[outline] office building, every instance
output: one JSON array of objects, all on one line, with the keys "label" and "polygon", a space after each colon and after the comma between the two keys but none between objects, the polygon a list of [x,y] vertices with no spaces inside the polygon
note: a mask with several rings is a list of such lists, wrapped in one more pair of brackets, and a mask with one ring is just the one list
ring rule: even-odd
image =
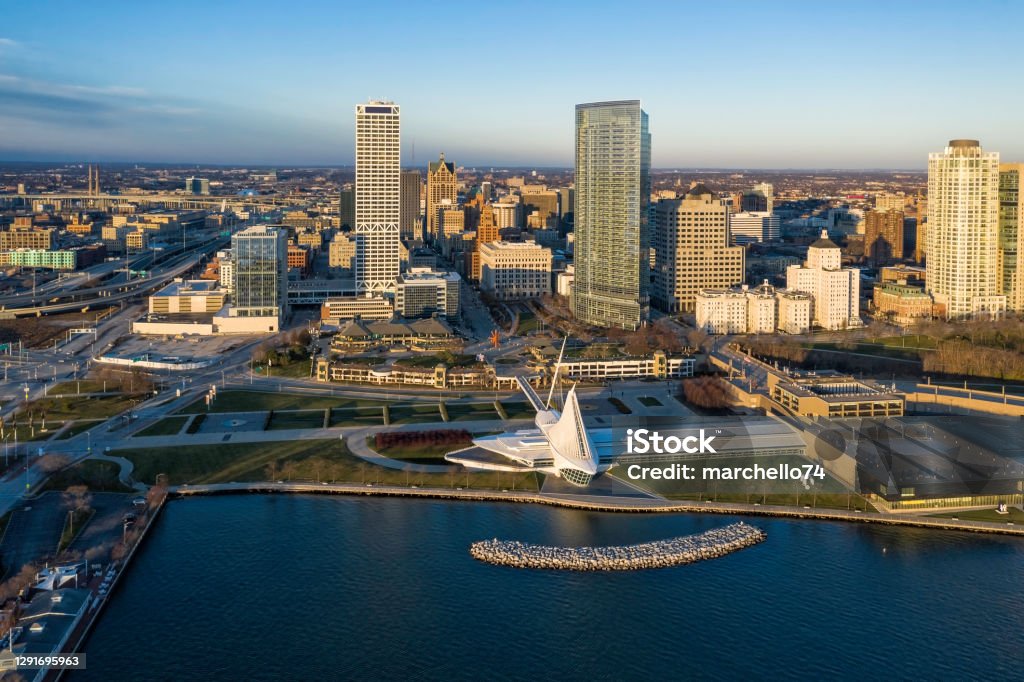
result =
[{"label": "office building", "polygon": [[149,297],[149,314],[174,314],[217,313],[225,304],[226,292],[220,288],[218,282],[207,280],[190,280],[176,279]]},{"label": "office building", "polygon": [[423,238],[422,224],[420,219],[421,185],[421,173],[417,170],[408,170],[401,173],[401,186],[400,235],[403,240],[417,240]]},{"label": "office building", "polygon": [[16,225],[0,232],[0,251],[20,249],[51,250],[56,247],[56,231],[51,228],[46,228]]},{"label": "office building", "polygon": [[[656,306],[668,313],[694,313],[697,293],[704,289],[723,289],[742,283],[744,279],[744,246],[729,246],[728,209],[725,203],[703,184],[697,183],[680,199],[658,201],[655,210],[654,242],[655,256],[654,279],[652,299]],[[579,269],[577,265],[577,287]]]},{"label": "office building", "polygon": [[985,152],[977,140],[951,140],[943,152],[929,154],[928,174],[927,287],[942,315],[948,319],[979,315],[999,315],[1006,309],[1006,296],[1002,294],[999,266],[999,153]]},{"label": "office building", "polygon": [[904,213],[900,210],[888,209],[882,210],[876,209],[867,213],[865,217],[865,256],[869,264],[875,268],[903,258],[904,224]]},{"label": "office building", "polygon": [[[267,331],[276,331],[285,311],[287,279],[287,232],[283,228],[259,225],[248,228],[232,236],[232,255],[234,263],[234,293],[230,316],[244,318],[262,318],[275,328]],[[261,324],[258,329],[264,330]]]},{"label": "office building", "polygon": [[399,254],[400,186],[400,107],[391,102],[373,101],[356,106],[355,235],[356,239],[355,275],[357,291],[368,294],[379,294],[392,288],[399,274],[400,258]]},{"label": "office building", "polygon": [[774,200],[773,185],[770,183],[759,183],[754,185],[752,189],[741,193],[738,204],[734,203],[734,208],[736,212],[762,212],[770,214],[774,211]]},{"label": "office building", "polygon": [[874,196],[875,211],[895,211],[904,212],[907,202],[907,196],[902,192],[895,193],[881,192]]},{"label": "office building", "polygon": [[730,234],[734,244],[743,245],[762,242],[777,241],[781,236],[781,223],[779,217],[771,213],[763,211],[729,213],[729,219]]},{"label": "office building", "polygon": [[1024,311],[1024,264],[1022,260],[1024,256],[1024,228],[1024,198],[1021,193],[1021,177],[1024,172],[1024,163],[1004,163],[1000,165],[999,188],[999,257],[1000,279],[1003,293],[1007,296],[1007,308],[1016,311]]},{"label": "office building", "polygon": [[522,224],[521,216],[522,208],[520,204],[510,200],[491,204],[494,213],[495,223],[499,230],[514,229],[520,228]]},{"label": "office building", "polygon": [[853,268],[843,268],[841,262],[841,249],[827,237],[827,231],[823,230],[820,238],[809,247],[807,261],[802,265],[794,265],[787,268],[787,289],[809,293],[812,298],[812,322],[828,331],[862,326],[859,314],[860,280],[860,270]]},{"label": "office building", "polygon": [[651,139],[648,127],[648,117],[638,100],[581,104],[576,106],[575,181],[575,277],[572,306],[575,317],[584,323],[604,327],[635,329],[646,323],[649,317],[649,255],[648,208],[650,193]]},{"label": "office building", "polygon": [[926,293],[922,284],[910,284],[905,280],[897,282],[881,282],[874,287],[873,294],[873,302],[875,315],[886,319],[896,324],[909,325],[921,320],[930,318],[932,314],[933,303],[930,295]]},{"label": "office building", "polygon": [[466,217],[464,209],[444,206],[439,210],[440,222],[438,229],[437,237],[442,239],[456,235],[465,231],[466,227]]},{"label": "office building", "polygon": [[354,187],[348,187],[340,190],[339,201],[339,216],[341,229],[348,231],[355,229],[355,191]]},{"label": "office building", "polygon": [[210,182],[207,178],[189,177],[185,181],[185,193],[193,195],[210,195]]},{"label": "office building", "polygon": [[480,245],[486,243],[492,242],[500,240],[499,228],[496,224],[494,210],[492,204],[486,204],[481,208],[476,237],[477,245],[472,253],[470,265],[470,278],[474,281],[478,282],[481,276],[480,251]]},{"label": "office building", "polygon": [[510,300],[536,297],[551,293],[552,251],[533,242],[508,242],[498,241],[478,244],[481,263],[481,273],[480,288],[498,300]]},{"label": "office building", "polygon": [[427,174],[426,201],[427,227],[428,238],[434,238],[440,236],[441,228],[441,210],[456,208],[458,201],[458,181],[454,162],[445,161],[445,155],[441,153],[438,162],[429,162]]},{"label": "office building", "polygon": [[395,311],[400,315],[407,318],[428,317],[434,315],[455,319],[459,313],[459,294],[461,279],[457,273],[436,271],[423,268],[416,268],[402,274],[396,284],[395,299]]},{"label": "office building", "polygon": [[346,270],[350,273],[354,273],[354,269],[356,253],[356,239],[354,235],[350,234],[337,234],[331,242],[328,248],[328,265],[332,268],[338,268]]}]

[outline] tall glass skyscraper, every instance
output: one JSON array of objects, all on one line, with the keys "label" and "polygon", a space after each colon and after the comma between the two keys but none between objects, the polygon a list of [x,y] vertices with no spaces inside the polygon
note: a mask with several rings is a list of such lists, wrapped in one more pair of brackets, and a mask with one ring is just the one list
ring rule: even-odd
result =
[{"label": "tall glass skyscraper", "polygon": [[399,273],[401,176],[400,157],[400,108],[391,102],[373,101],[356,106],[355,234],[356,238],[355,276],[357,290],[366,293],[380,293],[393,289]]},{"label": "tall glass skyscraper", "polygon": [[574,314],[580,321],[598,326],[635,329],[646,323],[649,316],[649,256],[648,211],[650,192],[651,139],[648,129],[648,117],[637,100],[580,104],[576,106],[575,224],[575,277],[572,300]]},{"label": "tall glass skyscraper", "polygon": [[232,236],[232,257],[234,268],[233,314],[240,317],[282,317],[287,299],[287,231],[281,228],[261,225],[250,227]]}]

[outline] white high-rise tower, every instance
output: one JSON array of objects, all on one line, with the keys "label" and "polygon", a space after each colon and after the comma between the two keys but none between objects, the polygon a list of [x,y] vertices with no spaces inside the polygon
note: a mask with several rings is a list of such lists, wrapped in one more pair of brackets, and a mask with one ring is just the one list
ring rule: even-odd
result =
[{"label": "white high-rise tower", "polygon": [[399,274],[401,182],[400,149],[400,125],[399,106],[391,102],[372,101],[356,106],[356,143],[355,222],[356,244],[355,275],[357,291],[364,293],[379,293],[393,288]]},{"label": "white high-rise tower", "polygon": [[1006,298],[1002,293],[999,264],[999,153],[984,152],[977,140],[951,140],[943,153],[929,154],[928,180],[927,286],[936,303],[945,307],[946,318],[958,318],[982,313],[998,314],[1005,310]]}]

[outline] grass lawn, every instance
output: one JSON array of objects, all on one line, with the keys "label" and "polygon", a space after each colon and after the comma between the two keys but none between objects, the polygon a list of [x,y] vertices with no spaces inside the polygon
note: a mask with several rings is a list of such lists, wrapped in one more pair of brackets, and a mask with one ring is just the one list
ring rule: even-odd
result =
[{"label": "grass lawn", "polygon": [[294,360],[285,366],[275,365],[269,368],[269,375],[267,368],[263,366],[254,370],[266,376],[275,377],[308,378],[311,376],[311,367],[310,358]]},{"label": "grass lawn", "polygon": [[188,420],[189,416],[172,416],[161,420],[137,433],[133,436],[152,436],[173,435],[177,434]]},{"label": "grass lawn", "polygon": [[44,491],[50,490],[63,491],[74,485],[86,485],[92,492],[133,492],[130,488],[122,484],[119,479],[120,468],[117,463],[101,460],[86,460],[55,473],[48,479],[43,488]]},{"label": "grass lawn", "polygon": [[389,407],[390,419],[390,425],[414,423],[439,423],[443,422],[438,403],[416,403],[414,404],[407,404],[393,405]]},{"label": "grass lawn", "polygon": [[524,335],[537,330],[540,328],[540,322],[534,313],[530,312],[519,312],[519,323],[516,332],[517,335]]},{"label": "grass lawn", "polygon": [[957,518],[961,520],[986,521],[1006,523],[1011,521],[1015,523],[1024,523],[1024,511],[1017,507],[1007,506],[1008,514],[1000,514],[994,509],[975,510],[956,512],[946,512],[928,515],[930,516],[944,518]]},{"label": "grass lawn", "polygon": [[266,430],[310,429],[319,428],[323,427],[324,417],[324,410],[304,410],[306,411],[288,412],[274,412]]},{"label": "grass lawn", "polygon": [[[48,420],[63,421],[81,419],[94,419],[109,418],[129,409],[133,402],[134,397],[122,394],[117,394],[98,397],[74,397],[44,398],[31,403],[28,410],[37,416],[44,412]],[[136,396],[134,402],[139,401]]]},{"label": "grass lawn", "polygon": [[180,410],[179,414],[216,413],[272,410],[341,408],[374,406],[383,405],[385,401],[317,395],[237,390],[220,391],[208,412],[204,399],[198,399]]},{"label": "grass lawn", "polygon": [[652,407],[663,406],[662,402],[655,398],[650,396],[642,396],[637,399],[645,406]]},{"label": "grass lawn", "polygon": [[108,382],[93,380],[79,380],[77,381],[68,381],[59,383],[48,390],[48,394],[52,396],[69,395],[76,395],[82,393],[99,393],[108,391],[119,391],[120,387],[117,383],[108,381]]},{"label": "grass lawn", "polygon": [[68,514],[64,518],[64,526],[58,546],[58,553],[64,550],[84,528],[96,513],[94,509],[78,510],[73,513],[73,520],[71,524],[68,523]]},{"label": "grass lawn", "polygon": [[[185,449],[173,447],[124,450],[111,453],[130,459],[135,465],[135,479],[142,481],[153,481],[159,473],[167,474],[171,485],[266,480],[272,472],[272,480],[314,480],[368,484],[448,488],[457,487],[538,490],[538,479],[535,473],[513,474],[496,472],[476,473],[454,469],[449,473],[427,474],[384,468],[367,463],[353,456],[342,439],[312,439],[280,442],[200,445]],[[267,470],[273,462],[275,471]]]},{"label": "grass lawn", "polygon": [[395,364],[407,367],[432,368],[440,364],[445,364],[450,368],[471,366],[477,363],[476,356],[468,354],[462,354],[440,353],[442,354],[422,355],[418,355],[411,357],[404,357],[396,360]]},{"label": "grass lawn", "polygon": [[375,446],[374,437],[370,435],[367,439],[368,446],[380,454],[393,459],[418,463],[439,464],[448,464],[442,457],[447,453],[471,445],[471,439],[461,444],[413,445],[396,445],[379,448]]},{"label": "grass lawn", "polygon": [[55,440],[66,440],[74,437],[85,431],[94,427],[102,423],[106,420],[77,420],[73,422],[71,426],[64,430]]},{"label": "grass lawn", "polygon": [[16,440],[18,443],[43,440],[50,438],[62,426],[62,422],[47,420],[47,431],[41,431],[41,421],[37,419],[34,422],[34,429],[25,423],[19,423],[15,426],[9,423],[5,425],[2,433],[12,446]]},{"label": "grass lawn", "polygon": [[519,400],[512,400],[510,401],[501,401],[502,406],[506,412],[508,419],[516,419],[533,418],[536,413],[533,408],[528,402]]},{"label": "grass lawn", "polygon": [[330,426],[335,427],[364,426],[376,426],[383,425],[383,409],[380,407],[364,407],[360,408],[353,408],[331,409]]},{"label": "grass lawn", "polygon": [[447,404],[446,407],[450,421],[487,420],[500,418],[493,405],[492,401],[487,403],[459,403]]},{"label": "grass lawn", "polygon": [[621,400],[618,398],[613,397],[608,399],[609,403],[610,403],[622,414],[631,414],[632,410]]}]

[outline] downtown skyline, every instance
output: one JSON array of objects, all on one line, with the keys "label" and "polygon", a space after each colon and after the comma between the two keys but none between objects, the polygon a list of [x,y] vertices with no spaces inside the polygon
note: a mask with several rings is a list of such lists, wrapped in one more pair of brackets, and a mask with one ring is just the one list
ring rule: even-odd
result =
[{"label": "downtown skyline", "polygon": [[[185,1],[173,16],[118,2],[116,13],[54,1],[53,20],[43,25],[18,18],[31,8],[8,7],[9,22],[0,35],[0,129],[15,132],[0,141],[0,159],[9,160],[352,166],[352,105],[370,98],[390,99],[403,105],[403,167],[422,166],[440,151],[464,166],[572,166],[573,107],[580,102],[638,98],[652,116],[653,168],[736,168],[923,169],[934,140],[977,136],[1009,158],[1024,157],[1024,141],[1014,138],[1012,113],[1024,102],[1024,94],[1004,87],[1022,67],[1020,56],[992,61],[983,45],[1013,44],[1020,8],[992,3],[966,8],[940,2],[922,13],[914,4],[876,4],[822,8],[807,3],[781,14],[766,7],[735,5],[719,8],[649,4],[632,16],[525,4],[515,13],[466,4],[428,10],[398,3],[377,15],[315,3],[296,8],[270,25],[256,19],[264,3],[203,9],[203,21],[193,21],[199,6]],[[381,15],[395,47],[371,55],[368,35],[381,28]],[[937,50],[953,39],[977,43],[979,50]],[[865,17],[872,17],[870,50],[862,40]],[[661,26],[663,16],[676,17],[674,33]],[[495,35],[515,36],[505,46]]]}]

